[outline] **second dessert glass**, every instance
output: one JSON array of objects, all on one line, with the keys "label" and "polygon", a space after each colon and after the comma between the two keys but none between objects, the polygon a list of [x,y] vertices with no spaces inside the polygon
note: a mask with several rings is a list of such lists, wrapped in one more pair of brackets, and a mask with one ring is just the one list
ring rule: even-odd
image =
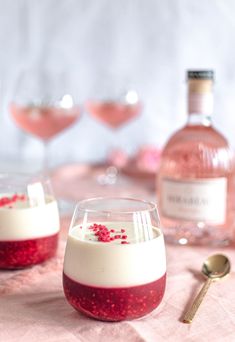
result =
[{"label": "second dessert glass", "polygon": [[60,228],[58,207],[51,188],[50,181],[42,176],[34,176],[23,174],[0,174],[0,269],[13,269],[22,268],[43,262],[55,255],[57,247],[59,228]]}]

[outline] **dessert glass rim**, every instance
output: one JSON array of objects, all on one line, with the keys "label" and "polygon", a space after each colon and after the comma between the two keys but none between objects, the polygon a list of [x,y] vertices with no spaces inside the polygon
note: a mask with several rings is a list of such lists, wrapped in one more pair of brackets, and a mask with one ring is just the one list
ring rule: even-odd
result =
[{"label": "dessert glass rim", "polygon": [[4,194],[9,191],[14,193],[21,192],[25,193],[29,184],[39,183],[42,185],[43,189],[43,193],[46,194],[50,195],[55,198],[55,197],[50,177],[48,175],[41,172],[34,172],[30,173],[24,172],[16,172],[12,171],[14,172],[0,172],[0,192],[3,192]]},{"label": "dessert glass rim", "polygon": [[[87,199],[82,200],[77,203],[75,210],[75,212],[78,210],[90,213],[101,213],[108,214],[106,213],[121,214],[131,214],[135,212],[142,212],[146,211],[151,212],[155,210],[158,211],[157,206],[157,204],[151,201],[140,199],[129,197],[107,196],[102,196],[98,197],[94,197]],[[118,210],[112,209],[106,210],[89,208],[84,205],[97,201],[101,201],[103,200],[107,200],[125,201],[132,202],[132,203],[136,202],[136,204],[141,203],[142,205],[146,205],[146,209],[140,208],[142,209],[124,210]]]},{"label": "dessert glass rim", "polygon": [[47,175],[41,172],[34,172],[30,173],[24,172],[6,171],[8,172],[0,172],[0,182],[1,184],[1,180],[10,179],[18,180],[17,179],[18,177],[20,181],[24,180],[36,180],[40,181],[44,183],[50,182],[50,178],[49,175]]}]

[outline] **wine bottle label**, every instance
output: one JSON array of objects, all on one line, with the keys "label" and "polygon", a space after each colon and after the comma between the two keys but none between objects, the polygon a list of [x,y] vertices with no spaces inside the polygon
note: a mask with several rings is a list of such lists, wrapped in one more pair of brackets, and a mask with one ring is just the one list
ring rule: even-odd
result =
[{"label": "wine bottle label", "polygon": [[217,224],[224,224],[226,217],[227,193],[227,180],[224,176],[219,178],[189,180],[180,180],[165,178],[162,182],[161,203],[163,215],[169,218],[194,221],[202,221]]}]

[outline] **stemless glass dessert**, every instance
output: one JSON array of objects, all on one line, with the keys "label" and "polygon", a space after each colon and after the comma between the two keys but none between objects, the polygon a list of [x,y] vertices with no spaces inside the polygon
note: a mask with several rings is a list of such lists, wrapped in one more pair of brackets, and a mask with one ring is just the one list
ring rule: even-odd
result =
[{"label": "stemless glass dessert", "polygon": [[165,289],[166,273],[165,248],[163,236],[159,226],[159,222],[156,205],[152,203],[139,200],[123,198],[97,198],[83,201],[78,204],[73,217],[69,232],[65,254],[63,280],[64,292],[69,303],[77,310],[93,318],[106,321],[117,321],[137,318],[145,315],[155,309],[160,303],[163,297]]},{"label": "stemless glass dessert", "polygon": [[57,248],[59,228],[59,214],[56,200],[53,196],[50,184],[48,180],[38,176],[34,177],[28,175],[18,174],[0,174],[0,268],[5,269],[15,269],[29,266],[40,263],[54,256]]}]

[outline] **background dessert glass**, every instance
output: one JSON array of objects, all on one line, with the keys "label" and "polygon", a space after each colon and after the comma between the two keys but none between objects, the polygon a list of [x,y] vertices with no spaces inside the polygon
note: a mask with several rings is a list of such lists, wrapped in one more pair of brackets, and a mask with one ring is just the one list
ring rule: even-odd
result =
[{"label": "background dessert glass", "polygon": [[66,73],[62,72],[54,72],[46,70],[36,69],[38,70],[31,69],[33,70],[27,70],[21,73],[16,83],[15,93],[9,107],[12,117],[18,126],[26,132],[38,137],[43,143],[44,148],[43,169],[46,172],[48,165],[47,154],[48,142],[61,132],[75,123],[81,114],[80,107],[74,103],[74,100],[70,92],[70,82]]},{"label": "background dessert glass", "polygon": [[155,309],[160,303],[164,294],[166,275],[165,248],[163,236],[159,226],[159,219],[156,206],[154,203],[134,199],[122,198],[96,198],[82,201],[77,205],[69,231],[64,262],[63,284],[65,295],[69,303],[77,310],[89,316],[100,320],[111,321],[117,321],[137,318],[145,315]]},{"label": "background dessert glass", "polygon": [[49,180],[39,176],[32,176],[21,174],[0,174],[0,268],[5,269],[13,269],[25,267],[40,263],[54,256],[57,248],[59,228],[59,214],[56,200],[53,195]]}]

